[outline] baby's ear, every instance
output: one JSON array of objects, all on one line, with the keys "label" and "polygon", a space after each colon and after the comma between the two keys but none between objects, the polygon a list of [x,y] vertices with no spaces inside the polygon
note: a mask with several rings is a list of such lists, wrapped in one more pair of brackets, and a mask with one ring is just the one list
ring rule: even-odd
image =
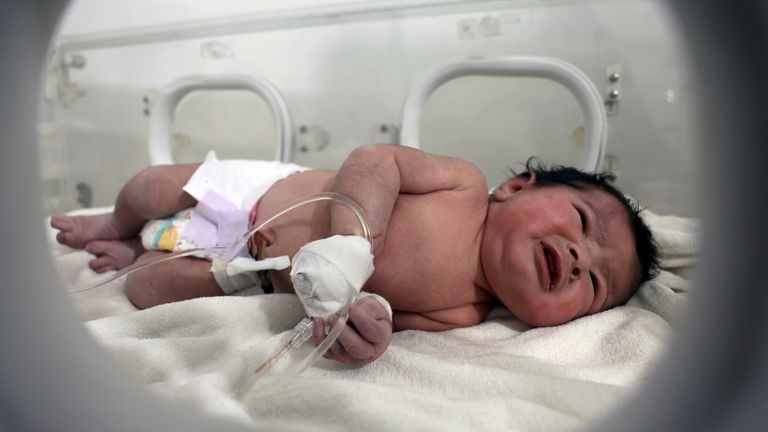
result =
[{"label": "baby's ear", "polygon": [[528,172],[523,172],[525,173],[518,174],[512,177],[496,188],[493,192],[492,196],[495,201],[504,201],[515,193],[534,184],[536,177],[534,173]]}]

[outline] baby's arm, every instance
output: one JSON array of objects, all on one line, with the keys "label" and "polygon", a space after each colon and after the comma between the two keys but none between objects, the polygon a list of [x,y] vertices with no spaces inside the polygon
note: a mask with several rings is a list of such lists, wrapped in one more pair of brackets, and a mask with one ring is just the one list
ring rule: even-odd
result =
[{"label": "baby's arm", "polygon": [[[345,161],[336,175],[333,191],[348,196],[361,206],[371,227],[373,254],[377,255],[381,251],[393,209],[400,194],[426,194],[444,191],[459,191],[471,188],[487,189],[483,175],[476,167],[461,159],[433,155],[415,149],[393,145],[379,144],[356,148]],[[367,363],[381,355],[390,343],[392,332],[392,324],[383,307],[376,302],[366,299],[351,307],[349,324],[332,347],[327,356],[346,363],[356,364]],[[331,227],[333,235],[363,235],[362,230],[355,216],[343,206],[333,205],[331,212]],[[316,344],[324,338],[322,327],[316,324],[315,331]],[[415,324],[407,328],[427,328]],[[461,326],[456,324],[440,330]]]},{"label": "baby's arm", "polygon": [[[335,192],[349,196],[363,208],[372,230],[372,241],[374,256],[380,251],[387,232],[387,227],[395,204],[400,194],[425,194],[442,191],[461,190],[480,185],[485,188],[485,181],[481,172],[469,162],[456,158],[433,155],[416,149],[394,145],[378,144],[356,148],[344,162],[337,174],[333,188]],[[337,234],[350,234],[361,235],[362,232],[353,214],[341,206],[336,205],[331,209],[332,233]]]},{"label": "baby's arm", "polygon": [[467,327],[480,323],[487,315],[493,306],[489,303],[475,303],[454,308],[430,312],[420,313],[395,311],[393,315],[393,324],[395,331],[409,330],[442,331],[463,327]]}]

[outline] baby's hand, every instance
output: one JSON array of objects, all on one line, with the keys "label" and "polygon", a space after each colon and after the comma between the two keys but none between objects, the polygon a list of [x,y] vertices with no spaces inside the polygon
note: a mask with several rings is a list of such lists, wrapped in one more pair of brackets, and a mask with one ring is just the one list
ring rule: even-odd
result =
[{"label": "baby's hand", "polygon": [[[349,308],[349,317],[347,323],[338,338],[331,346],[324,356],[350,365],[363,365],[371,362],[379,357],[387,349],[392,337],[392,326],[388,311],[380,302],[370,296],[359,300]],[[325,340],[325,335],[323,321],[319,318],[315,318],[313,332],[314,341],[316,345]],[[338,319],[337,314],[329,317],[329,323],[332,327]]]}]

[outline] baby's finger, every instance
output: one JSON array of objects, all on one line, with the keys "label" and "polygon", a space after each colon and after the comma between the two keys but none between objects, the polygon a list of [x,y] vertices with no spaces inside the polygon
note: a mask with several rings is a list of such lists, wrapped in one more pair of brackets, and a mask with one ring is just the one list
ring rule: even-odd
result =
[{"label": "baby's finger", "polygon": [[[330,359],[334,359],[341,362],[350,364],[356,362],[355,361],[344,348],[339,337],[334,341],[326,352],[325,357]],[[333,315],[328,318],[328,327],[333,328],[337,323],[339,319],[339,315]],[[352,331],[347,325],[343,325],[341,335],[346,331]]]},{"label": "baby's finger", "polygon": [[354,325],[360,335],[368,341],[374,344],[379,344],[387,342],[390,338],[392,333],[391,326],[387,312],[381,305],[374,301],[376,304],[358,304],[350,306],[349,318],[350,322]]},{"label": "baby's finger", "polygon": [[390,321],[390,317],[389,313],[385,307],[379,301],[372,297],[367,297],[354,304],[354,306],[362,307],[369,311],[370,315],[377,320]]},{"label": "baby's finger", "polygon": [[[353,364],[358,361],[352,358],[341,343],[338,337],[330,346],[323,355],[326,358],[336,360],[340,362]],[[322,319],[316,318],[313,329],[313,336],[318,346],[327,336],[325,333],[325,325]],[[338,315],[333,315],[328,318],[328,327],[332,328],[335,326],[339,319]],[[341,335],[345,331],[353,331],[347,325],[343,325]]]},{"label": "baby's finger", "polygon": [[346,326],[341,333],[337,341],[340,343],[344,350],[344,352],[357,362],[364,361],[370,361],[376,357],[376,346],[362,337],[358,333],[358,332],[348,326]]},{"label": "baby's finger", "polygon": [[316,347],[324,340],[325,336],[325,332],[324,323],[321,318],[313,318],[313,341]]},{"label": "baby's finger", "polygon": [[328,351],[330,358],[334,359],[340,362],[346,363],[350,363],[352,362],[350,357],[338,340],[331,345]]},{"label": "baby's finger", "polygon": [[[326,338],[325,331],[325,325],[324,321],[320,318],[313,318],[313,341],[315,346],[319,346]],[[333,359],[334,357],[330,349],[326,349],[326,350],[322,355],[324,358]]]}]

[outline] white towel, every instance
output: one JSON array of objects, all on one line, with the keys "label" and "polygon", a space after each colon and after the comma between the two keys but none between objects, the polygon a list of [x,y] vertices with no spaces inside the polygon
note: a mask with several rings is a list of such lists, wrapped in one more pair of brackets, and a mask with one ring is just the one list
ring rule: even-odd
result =
[{"label": "white towel", "polygon": [[[376,362],[355,369],[324,358],[268,396],[249,386],[253,368],[285,341],[289,330],[305,314],[296,296],[285,294],[201,298],[135,312],[123,295],[120,282],[72,297],[87,319],[87,328],[140,380],[152,390],[206,412],[250,423],[268,430],[342,431],[427,430],[456,430],[479,431],[514,430],[539,431],[584,429],[590,422],[611,409],[643,381],[662,356],[675,322],[680,318],[685,292],[694,289],[690,280],[678,273],[682,259],[689,269],[695,260],[696,221],[649,215],[648,219],[665,256],[673,255],[675,260],[662,259],[664,270],[659,280],[643,285],[629,304],[556,327],[530,329],[502,309],[495,309],[486,321],[473,327],[441,332],[403,331],[394,334],[390,347]],[[99,278],[85,267],[89,255],[80,251],[56,256],[64,278],[76,285]],[[278,371],[300,360],[312,348],[310,343],[275,366]]]},{"label": "white towel", "polygon": [[676,324],[684,315],[684,309],[687,303],[687,299],[684,295],[690,290],[699,248],[699,221],[695,219],[672,216],[664,216],[645,210],[643,216],[650,227],[659,248],[659,254],[661,270],[658,277],[640,287],[635,295],[629,300],[628,305],[637,306],[656,313],[671,324]]}]

